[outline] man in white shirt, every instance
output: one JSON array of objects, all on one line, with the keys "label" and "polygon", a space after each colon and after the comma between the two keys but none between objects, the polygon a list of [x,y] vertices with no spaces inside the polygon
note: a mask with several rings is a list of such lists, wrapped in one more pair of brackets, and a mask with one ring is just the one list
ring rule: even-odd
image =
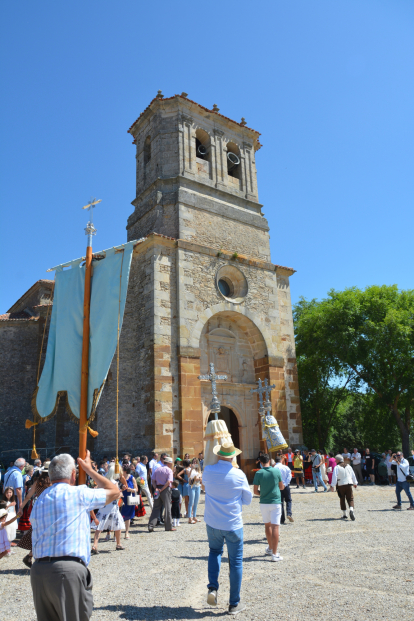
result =
[{"label": "man in white shirt", "polygon": [[149,465],[149,470],[150,478],[152,477],[153,471],[154,466],[158,463],[158,459],[159,457],[158,453],[154,452],[153,454],[153,458],[150,460]]},{"label": "man in white shirt", "polygon": [[391,464],[396,465],[397,471],[396,496],[397,496],[397,505],[394,506],[393,509],[400,510],[402,509],[401,492],[403,489],[406,494],[408,498],[410,505],[407,510],[414,510],[414,500],[410,491],[409,487],[409,481],[407,481],[407,476],[410,475],[410,469],[408,460],[405,459],[401,451],[396,452],[398,453],[392,455],[393,459],[392,458]]},{"label": "man in white shirt", "polygon": [[294,522],[292,514],[292,501],[290,488],[290,484],[292,477],[292,473],[289,467],[282,464],[280,458],[276,458],[276,460],[271,460],[271,465],[279,469],[281,473],[284,488],[281,492],[281,503],[282,507],[281,524],[285,524],[285,516],[284,503],[286,503],[286,511],[287,517],[290,522]]},{"label": "man in white shirt", "polygon": [[389,449],[386,456],[386,460],[388,479],[390,486],[395,486],[396,482],[396,478],[393,471],[391,467],[391,463],[393,459],[393,454],[391,449]]},{"label": "man in white shirt", "polygon": [[342,454],[342,456],[345,462],[346,463],[350,464],[351,462],[351,455],[346,447],[344,447],[344,451]]},{"label": "man in white shirt", "polygon": [[241,453],[229,440],[224,440],[222,445],[218,445],[212,450],[218,458],[217,464],[205,466],[203,473],[203,483],[206,495],[204,519],[206,524],[209,547],[208,572],[208,585],[207,604],[217,606],[217,593],[219,586],[219,578],[224,542],[227,546],[230,575],[230,592],[228,613],[234,615],[245,609],[245,605],[240,601],[240,593],[242,580],[243,558],[243,530],[242,505],[250,505],[252,498],[252,494],[245,474],[238,468],[234,468],[232,464],[233,458]]},{"label": "man in white shirt", "polygon": [[340,499],[340,506],[343,513],[342,519],[347,519],[346,510],[346,500],[350,511],[349,516],[353,521],[355,520],[354,509],[353,487],[357,488],[357,482],[354,471],[350,465],[345,463],[342,455],[336,455],[335,458],[337,465],[334,469],[332,475],[331,487],[329,488],[333,491],[336,484],[337,488],[337,492]]},{"label": "man in white shirt", "polygon": [[350,460],[351,458],[351,463],[355,474],[358,481],[358,484],[362,485],[363,483],[362,468],[361,460],[362,462],[361,454],[359,453],[357,448],[354,448]]},{"label": "man in white shirt", "polygon": [[148,474],[146,466],[148,459],[145,455],[142,455],[139,462],[137,464],[135,470],[144,481],[144,483],[141,487],[142,491],[146,494],[147,499],[152,511],[153,505],[153,501],[148,485]]}]

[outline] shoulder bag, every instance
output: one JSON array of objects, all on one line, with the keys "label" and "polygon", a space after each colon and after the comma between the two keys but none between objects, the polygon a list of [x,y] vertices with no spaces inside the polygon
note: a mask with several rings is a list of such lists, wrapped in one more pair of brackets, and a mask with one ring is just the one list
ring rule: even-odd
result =
[{"label": "shoulder bag", "polygon": [[399,467],[402,473],[406,478],[406,481],[410,482],[414,481],[414,476],[409,472],[408,476],[407,474],[406,476],[402,469],[400,465]]}]

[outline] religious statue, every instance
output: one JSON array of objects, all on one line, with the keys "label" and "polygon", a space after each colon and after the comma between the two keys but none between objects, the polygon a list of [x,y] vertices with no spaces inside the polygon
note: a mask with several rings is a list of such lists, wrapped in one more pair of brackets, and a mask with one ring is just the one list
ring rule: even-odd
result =
[{"label": "religious statue", "polygon": [[[204,455],[204,466],[217,464],[219,457],[213,453],[213,448],[217,445],[222,444],[224,439],[228,439],[233,444],[231,436],[227,428],[225,421],[217,418],[220,412],[221,406],[217,396],[216,383],[216,379],[227,380],[227,375],[216,375],[214,368],[214,364],[210,362],[210,374],[199,376],[199,379],[208,380],[212,382],[212,400],[210,406],[210,411],[215,414],[215,418],[207,423],[204,439],[206,440],[206,445]],[[233,467],[239,468],[235,457],[232,462]]]},{"label": "religious statue", "polygon": [[[264,382],[264,386],[262,386],[262,382],[259,378],[258,383],[259,385],[257,389],[252,389],[251,392],[256,392],[259,396],[259,412],[262,430],[262,435],[266,443],[268,453],[287,448],[288,446],[281,432],[278,424],[275,418],[272,414],[272,408],[270,399],[269,399],[271,390],[275,388],[275,385],[269,386],[266,378]],[[266,400],[263,404],[263,392],[266,396]]]}]

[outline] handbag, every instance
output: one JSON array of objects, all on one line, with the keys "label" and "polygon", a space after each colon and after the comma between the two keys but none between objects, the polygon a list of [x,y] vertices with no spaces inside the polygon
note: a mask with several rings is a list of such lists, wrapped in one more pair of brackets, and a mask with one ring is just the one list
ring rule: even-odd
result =
[{"label": "handbag", "polygon": [[332,473],[332,467],[328,467],[327,469],[327,473]]},{"label": "handbag", "polygon": [[129,506],[133,506],[140,505],[141,503],[141,499],[140,495],[133,495],[129,494],[127,498],[127,505]]}]

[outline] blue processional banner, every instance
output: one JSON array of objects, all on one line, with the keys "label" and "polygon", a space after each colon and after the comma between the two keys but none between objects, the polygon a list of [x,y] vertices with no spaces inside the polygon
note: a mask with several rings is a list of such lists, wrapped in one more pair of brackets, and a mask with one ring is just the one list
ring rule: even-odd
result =
[{"label": "blue processional banner", "polygon": [[[54,297],[45,362],[40,380],[32,401],[32,411],[44,420],[53,416],[56,412],[60,397],[66,396],[66,408],[72,417],[80,419],[80,397],[85,267],[78,262],[69,269],[58,268],[56,272]],[[88,401],[88,419],[93,418],[117,345],[118,315],[120,310],[120,328],[122,323],[126,299],[132,254],[136,241],[124,245],[123,248],[106,250],[104,259],[92,262],[93,268],[91,290]]]}]

